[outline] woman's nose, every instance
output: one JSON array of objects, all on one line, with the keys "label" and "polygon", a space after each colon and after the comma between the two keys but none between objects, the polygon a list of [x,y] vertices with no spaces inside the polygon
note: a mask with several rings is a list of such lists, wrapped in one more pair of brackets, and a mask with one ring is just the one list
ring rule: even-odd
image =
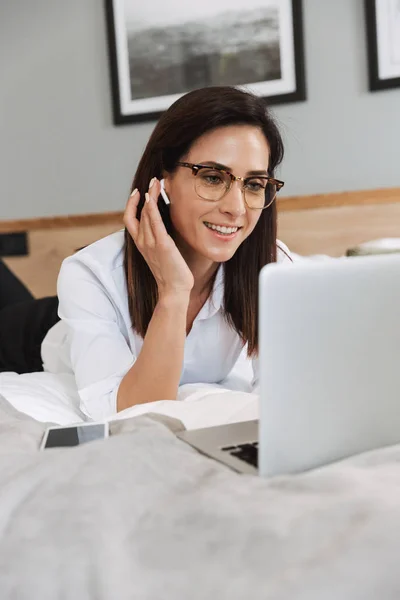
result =
[{"label": "woman's nose", "polygon": [[221,212],[230,214],[236,217],[240,216],[246,212],[246,206],[241,182],[235,181],[226,195],[222,199],[220,204],[220,208]]}]

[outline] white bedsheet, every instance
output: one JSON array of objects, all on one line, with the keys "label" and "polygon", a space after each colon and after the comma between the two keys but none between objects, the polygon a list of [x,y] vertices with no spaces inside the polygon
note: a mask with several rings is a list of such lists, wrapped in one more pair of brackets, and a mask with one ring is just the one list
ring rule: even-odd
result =
[{"label": "white bedsheet", "polygon": [[[179,389],[178,401],[165,400],[133,406],[119,413],[117,419],[127,418],[146,413],[159,413],[179,419],[187,429],[191,429],[258,418],[258,396],[238,389],[246,387],[245,381],[235,375],[223,386],[216,385],[190,384],[183,386]],[[17,410],[30,416],[39,421],[65,425],[87,420],[79,408],[79,398],[73,376],[68,374],[56,375],[45,372],[19,375],[15,373],[0,373],[0,392]],[[232,383],[236,386],[235,392],[227,388]]]},{"label": "white bedsheet", "polygon": [[[187,429],[193,429],[258,418],[258,395],[249,393],[252,374],[251,362],[243,352],[232,371],[222,385],[200,384],[189,384],[179,387],[178,401],[164,400],[134,406],[118,413],[117,419],[128,418],[147,413],[158,413],[179,419]],[[12,372],[0,373],[0,393],[19,411],[39,421],[67,425],[87,420],[86,416],[79,410],[80,400],[74,378],[71,374],[53,374],[46,372],[33,373],[20,375]],[[109,419],[115,419],[115,415]]]},{"label": "white bedsheet", "polygon": [[19,375],[12,372],[0,373],[0,393],[19,411],[28,415],[41,422],[52,422],[62,425],[86,420],[84,416],[79,409],[79,398],[73,376],[68,374],[56,375],[49,373],[42,372]]}]

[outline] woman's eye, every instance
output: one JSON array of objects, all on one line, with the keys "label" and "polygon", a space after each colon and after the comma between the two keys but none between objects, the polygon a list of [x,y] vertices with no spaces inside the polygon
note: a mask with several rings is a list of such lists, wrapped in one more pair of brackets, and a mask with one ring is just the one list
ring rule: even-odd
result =
[{"label": "woman's eye", "polygon": [[223,182],[223,180],[220,174],[214,172],[210,172],[208,173],[202,173],[201,176],[204,181],[209,184],[213,185],[217,185]]},{"label": "woman's eye", "polygon": [[246,188],[250,190],[251,191],[257,192],[266,188],[266,182],[260,182],[259,180],[255,180],[253,181],[247,181],[246,184]]}]

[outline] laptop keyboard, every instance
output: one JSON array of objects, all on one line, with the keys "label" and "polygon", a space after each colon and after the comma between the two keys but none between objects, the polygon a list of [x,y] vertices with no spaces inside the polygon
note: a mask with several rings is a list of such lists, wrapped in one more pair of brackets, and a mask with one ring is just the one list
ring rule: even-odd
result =
[{"label": "laptop keyboard", "polygon": [[251,443],[247,443],[241,444],[234,446],[228,446],[221,449],[223,451],[227,452],[231,455],[236,457],[246,462],[255,467],[258,467],[258,442]]}]

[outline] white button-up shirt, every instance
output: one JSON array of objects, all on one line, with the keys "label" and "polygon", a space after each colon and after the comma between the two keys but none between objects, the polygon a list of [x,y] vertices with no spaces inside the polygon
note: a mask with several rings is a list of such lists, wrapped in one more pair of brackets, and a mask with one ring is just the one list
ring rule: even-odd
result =
[{"label": "white button-up shirt", "polygon": [[[58,280],[59,314],[62,320],[50,330],[42,344],[42,357],[45,370],[55,373],[70,372],[74,374],[81,402],[81,410],[88,416],[95,419],[104,418],[116,413],[116,401],[119,384],[138,356],[144,340],[132,328],[128,305],[128,297],[124,269],[124,235],[122,230],[90,245],[63,262]],[[227,323],[222,310],[224,287],[224,272],[221,266],[217,273],[212,293],[195,319],[191,330],[186,339],[180,385],[191,383],[218,383],[224,380],[233,368],[243,350],[243,343],[235,330]],[[278,261],[289,260],[287,248],[279,242]],[[253,389],[258,385],[258,359],[253,361]]]}]

